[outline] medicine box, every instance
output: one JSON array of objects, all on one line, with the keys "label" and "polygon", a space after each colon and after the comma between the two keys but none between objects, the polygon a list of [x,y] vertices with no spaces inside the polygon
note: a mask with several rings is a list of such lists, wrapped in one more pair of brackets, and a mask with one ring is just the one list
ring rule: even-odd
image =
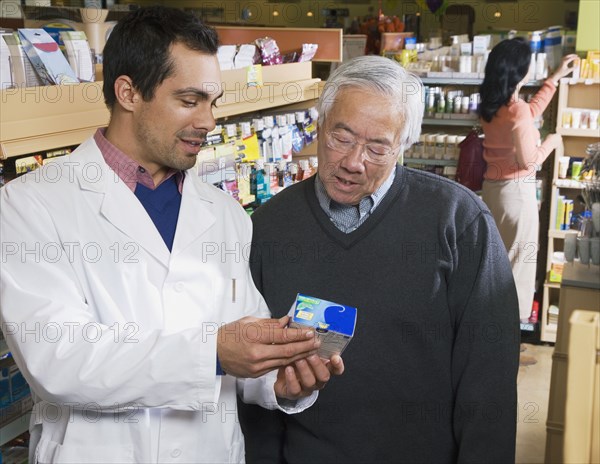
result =
[{"label": "medicine box", "polygon": [[299,293],[292,306],[289,314],[291,318],[290,327],[312,327],[321,343],[318,354],[321,358],[328,359],[333,355],[342,353],[354,335],[357,313],[356,308],[309,296]]}]

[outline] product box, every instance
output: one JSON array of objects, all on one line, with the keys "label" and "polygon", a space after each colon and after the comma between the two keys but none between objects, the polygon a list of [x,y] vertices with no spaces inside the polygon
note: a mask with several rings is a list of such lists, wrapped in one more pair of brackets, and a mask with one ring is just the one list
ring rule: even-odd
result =
[{"label": "product box", "polygon": [[305,295],[299,293],[292,306],[289,314],[291,318],[290,327],[313,327],[317,336],[322,343],[317,354],[322,358],[327,359],[336,354],[341,354],[350,341],[354,334],[357,314],[356,308]]},{"label": "product box", "polygon": [[93,82],[95,79],[95,68],[92,57],[92,53],[86,36],[83,31],[62,31],[60,35],[66,51],[68,61],[71,67],[75,72],[78,79],[83,82]]},{"label": "product box", "polygon": [[563,252],[554,252],[552,256],[551,262],[551,266],[548,277],[548,282],[559,283],[562,281],[562,277],[565,260]]},{"label": "product box", "polygon": [[473,55],[481,55],[485,54],[490,47],[491,39],[491,35],[475,35],[473,38]]},{"label": "product box", "polygon": [[15,33],[2,35],[1,39],[7,44],[10,55],[10,70],[12,77],[11,87],[35,87],[45,84],[38,75],[25,52],[18,33],[14,32]]},{"label": "product box", "polygon": [[44,29],[19,29],[19,35],[25,52],[44,83],[50,85],[75,84],[80,83],[75,73],[60,50],[58,45]]}]

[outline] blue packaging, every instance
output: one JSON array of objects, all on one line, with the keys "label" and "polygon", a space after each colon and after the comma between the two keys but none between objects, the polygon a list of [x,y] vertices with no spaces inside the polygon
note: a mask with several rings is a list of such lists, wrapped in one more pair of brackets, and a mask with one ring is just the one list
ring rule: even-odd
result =
[{"label": "blue packaging", "polygon": [[328,359],[332,356],[341,354],[347,346],[354,334],[356,323],[357,312],[356,308],[298,293],[289,313],[291,318],[290,327],[312,327],[321,343],[317,354],[324,359]]}]

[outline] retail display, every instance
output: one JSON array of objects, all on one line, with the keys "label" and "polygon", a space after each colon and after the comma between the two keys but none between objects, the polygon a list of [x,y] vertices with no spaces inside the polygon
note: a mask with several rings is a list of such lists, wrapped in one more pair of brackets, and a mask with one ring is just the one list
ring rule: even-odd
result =
[{"label": "retail display", "polygon": [[[309,61],[338,62],[342,57],[342,30],[256,27],[216,26],[221,41],[218,56],[223,74],[223,95],[213,113],[218,122],[197,156],[196,172],[237,200],[249,213],[286,188],[315,175],[317,168],[316,148],[318,140],[316,102],[322,88]],[[0,35],[1,61],[0,99],[0,186],[20,175],[39,168],[70,152],[109,120],[94,62],[101,62],[102,45],[116,21],[105,22],[106,14],[101,22],[86,24],[89,40],[83,31],[60,32],[64,47],[42,40],[37,28]],[[555,151],[550,186],[550,204],[543,204],[541,214],[548,214],[547,248],[536,251],[540,261],[546,252],[543,298],[530,319],[530,324],[522,323],[520,329],[533,331],[539,326],[541,342],[556,343],[558,356],[567,357],[565,325],[577,302],[597,301],[598,290],[580,297],[581,288],[560,289],[563,275],[590,271],[596,280],[600,255],[600,52],[591,52],[576,65],[573,77],[560,80],[557,115],[551,106],[545,118],[556,121],[556,132],[563,136],[564,145]],[[417,44],[417,33],[403,31],[406,25],[398,18],[381,15],[362,27],[369,51],[393,58],[422,77],[425,109],[420,140],[406,149],[400,161],[405,166],[431,172],[461,182],[459,161],[462,143],[478,128],[479,87],[483,77],[487,56],[497,37],[491,34],[451,36],[447,47],[438,36]],[[27,430],[32,403],[28,387],[18,371],[0,332],[0,446]],[[557,26],[530,32],[532,81],[522,89],[530,98],[564,54],[562,31]],[[550,400],[561,406],[549,409],[547,455],[558,456],[562,449],[562,407],[560,397],[565,395],[563,386],[552,391]],[[447,8],[449,2],[417,0],[418,5],[439,15]],[[342,306],[355,311],[351,332],[345,332],[337,352],[342,352],[354,333],[356,308]],[[0,460],[23,459],[23,448],[0,456]],[[317,331],[333,333],[325,314]],[[552,376],[566,376],[566,361],[553,370]],[[541,179],[550,171],[538,172],[538,199],[541,205]],[[313,298],[299,294],[292,309],[300,310],[301,298]],[[48,55],[67,59],[65,63],[49,62]],[[477,192],[479,184],[471,184],[467,185]],[[538,264],[538,276],[545,264]]]},{"label": "retail display", "polygon": [[[586,224],[590,224],[592,219],[591,185],[598,176],[598,166],[591,163],[594,151],[586,150],[591,144],[597,143],[600,139],[597,123],[592,123],[590,116],[582,117],[582,114],[597,115],[600,109],[598,98],[600,90],[600,80],[565,78],[560,81],[556,132],[563,136],[563,145],[556,150],[553,169],[546,269],[547,277],[544,286],[544,293],[541,317],[541,340],[547,342],[556,342],[557,323],[561,308],[559,303],[561,291],[560,286],[562,270],[573,262],[565,254],[566,238],[570,231],[576,231],[580,234],[577,240],[578,260],[591,266],[591,248],[593,228]],[[588,201],[581,201],[587,195]]]},{"label": "retail display", "polygon": [[42,29],[19,29],[19,34],[23,48],[28,58],[45,85],[52,85],[75,84],[79,81],[73,70],[60,50],[58,45],[46,31]]}]

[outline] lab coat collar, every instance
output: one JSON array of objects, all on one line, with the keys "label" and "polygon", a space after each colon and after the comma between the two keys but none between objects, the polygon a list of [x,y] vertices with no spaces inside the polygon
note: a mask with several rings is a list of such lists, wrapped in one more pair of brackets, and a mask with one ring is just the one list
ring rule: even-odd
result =
[{"label": "lab coat collar", "polygon": [[186,171],[186,177],[183,184],[182,198],[175,237],[171,254],[174,256],[181,252],[204,234],[215,224],[216,220],[212,210],[213,203],[210,190],[214,188],[206,184],[198,178],[194,168]]},{"label": "lab coat collar", "polygon": [[82,190],[94,192],[105,195],[99,213],[130,238],[145,249],[167,268],[172,256],[181,252],[213,226],[215,217],[211,210],[212,201],[210,187],[197,178],[193,169],[187,171],[183,186],[182,199],[174,243],[171,254],[143,206],[131,191],[107,165],[95,142],[91,139],[82,144],[78,150],[72,155],[71,160],[75,167],[74,172]]}]

